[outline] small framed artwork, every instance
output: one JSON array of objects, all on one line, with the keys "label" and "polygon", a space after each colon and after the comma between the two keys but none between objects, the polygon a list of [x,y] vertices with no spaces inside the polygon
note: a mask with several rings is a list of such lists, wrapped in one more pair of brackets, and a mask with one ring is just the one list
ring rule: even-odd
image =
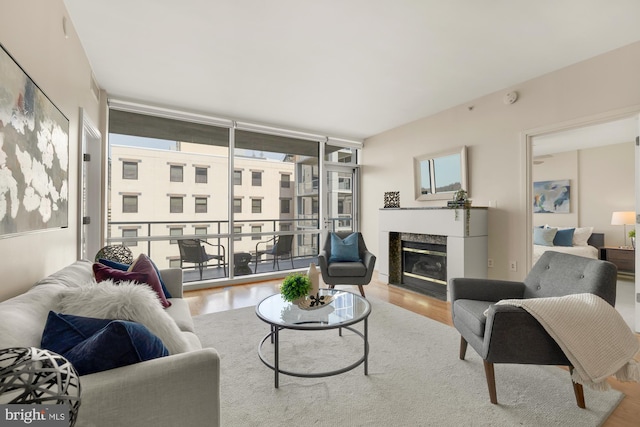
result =
[{"label": "small framed artwork", "polygon": [[0,238],[22,233],[55,228],[64,228],[68,226],[68,197],[69,185],[68,181],[69,151],[69,121],[14,60],[0,44]]},{"label": "small framed artwork", "polygon": [[556,180],[554,181],[541,181],[533,183],[533,213],[570,213],[570,180]]}]

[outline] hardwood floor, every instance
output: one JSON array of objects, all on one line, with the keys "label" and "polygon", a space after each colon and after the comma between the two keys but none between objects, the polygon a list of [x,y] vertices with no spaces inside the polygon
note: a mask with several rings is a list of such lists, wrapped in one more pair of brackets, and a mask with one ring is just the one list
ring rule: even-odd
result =
[{"label": "hardwood floor", "polygon": [[[277,292],[281,279],[247,284],[185,292],[184,298],[189,304],[192,315],[197,315],[228,310],[255,305],[264,298]],[[364,288],[367,296],[385,301],[448,325],[452,326],[449,303],[433,299],[426,296],[393,286],[389,286],[373,280],[370,285]],[[640,383],[626,383],[610,378],[609,382],[612,387],[627,395],[603,425],[607,427],[637,427],[640,423]],[[452,357],[458,357],[458,347],[452,350]],[[357,287],[345,287],[343,288],[357,292]],[[635,358],[640,362],[640,352]],[[486,403],[490,405],[488,394]],[[587,399],[587,411],[589,403]],[[640,341],[640,335],[637,336]]]}]

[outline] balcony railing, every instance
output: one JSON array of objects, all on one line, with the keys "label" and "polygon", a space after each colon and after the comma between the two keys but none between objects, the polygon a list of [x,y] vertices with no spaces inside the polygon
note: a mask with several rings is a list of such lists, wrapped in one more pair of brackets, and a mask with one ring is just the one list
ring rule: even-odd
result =
[{"label": "balcony railing", "polygon": [[[199,221],[112,221],[108,223],[109,234],[107,244],[123,244],[130,247],[135,256],[144,252],[161,268],[176,267],[180,265],[180,254],[177,243],[178,239],[201,239],[211,243],[212,247],[205,245],[205,250],[217,255],[216,245],[223,245],[226,256],[224,264],[213,260],[207,265],[203,274],[203,280],[231,278],[247,274],[264,274],[279,270],[272,265],[274,259],[263,254],[256,254],[256,242],[265,241],[277,235],[291,234],[295,236],[292,251],[294,269],[307,267],[310,262],[317,262],[319,229],[317,217],[303,215],[295,218],[279,219],[255,219],[234,221],[234,227],[258,222],[262,224],[264,231],[257,233],[233,233],[229,228],[229,222],[225,220]],[[201,280],[196,265],[183,264],[185,283]],[[170,234],[170,229],[181,228],[186,231],[187,227],[207,228],[207,234]],[[239,272],[236,263],[242,258],[234,256],[241,253],[251,254],[249,266],[251,273],[245,268]],[[330,230],[345,229],[345,217],[331,219]],[[291,261],[287,258],[278,261],[280,271],[291,270]],[[122,236],[124,230],[129,230],[137,230],[137,236]],[[281,229],[284,224],[290,224],[287,231]]]}]

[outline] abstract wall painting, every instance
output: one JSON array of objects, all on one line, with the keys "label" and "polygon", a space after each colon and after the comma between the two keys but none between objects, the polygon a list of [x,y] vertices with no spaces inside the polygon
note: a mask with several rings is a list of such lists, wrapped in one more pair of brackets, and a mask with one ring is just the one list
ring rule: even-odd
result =
[{"label": "abstract wall painting", "polygon": [[22,233],[48,229],[68,227],[69,121],[13,59],[0,44],[0,237],[7,237]]},{"label": "abstract wall painting", "polygon": [[554,181],[541,181],[533,183],[533,201],[534,213],[570,213],[570,180],[556,180]]}]

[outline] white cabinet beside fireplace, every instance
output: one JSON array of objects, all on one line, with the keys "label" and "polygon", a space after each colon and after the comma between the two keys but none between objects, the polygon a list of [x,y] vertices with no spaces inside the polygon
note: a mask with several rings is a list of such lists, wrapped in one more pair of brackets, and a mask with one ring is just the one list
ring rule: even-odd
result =
[{"label": "white cabinet beside fireplace", "polygon": [[379,210],[379,232],[378,265],[379,280],[385,283],[389,283],[389,275],[390,233],[407,233],[446,236],[447,245],[447,279],[455,277],[468,277],[487,278],[488,238],[488,208],[470,208],[468,234],[467,230],[466,219],[467,212],[459,208],[457,216],[455,210],[447,208],[388,208]]}]

